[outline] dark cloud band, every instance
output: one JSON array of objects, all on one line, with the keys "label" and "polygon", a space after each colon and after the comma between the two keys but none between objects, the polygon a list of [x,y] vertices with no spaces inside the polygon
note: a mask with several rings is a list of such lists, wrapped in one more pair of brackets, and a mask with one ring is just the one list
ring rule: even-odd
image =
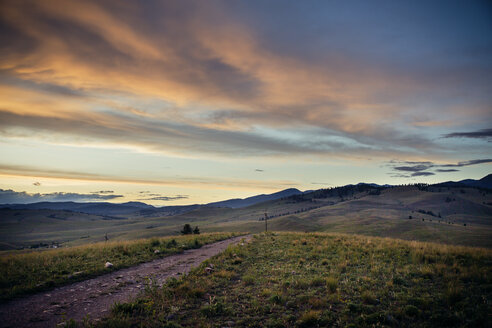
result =
[{"label": "dark cloud band", "polygon": [[480,130],[471,132],[456,132],[447,134],[443,137],[448,138],[492,138],[492,129],[484,129]]},{"label": "dark cloud band", "polygon": [[41,202],[45,201],[54,202],[73,201],[78,202],[106,200],[111,200],[123,197],[122,195],[112,194],[111,195],[105,194],[92,193],[88,194],[74,193],[57,192],[51,193],[36,193],[18,192],[11,190],[6,190],[0,189],[0,204],[5,204],[30,203]]},{"label": "dark cloud band", "polygon": [[[388,163],[393,171],[402,172],[414,172],[409,175],[401,174],[397,174],[391,173],[393,177],[405,177],[405,178],[421,176],[428,176],[435,175],[435,173],[443,173],[458,172],[459,170],[454,168],[481,164],[492,163],[492,159],[474,159],[476,160],[471,160],[459,162],[454,164],[436,164],[432,162],[426,161],[422,162],[408,161],[391,161]],[[396,166],[399,164],[408,164],[404,166]],[[427,170],[434,169],[434,172]],[[452,169],[443,169],[448,167]]]}]

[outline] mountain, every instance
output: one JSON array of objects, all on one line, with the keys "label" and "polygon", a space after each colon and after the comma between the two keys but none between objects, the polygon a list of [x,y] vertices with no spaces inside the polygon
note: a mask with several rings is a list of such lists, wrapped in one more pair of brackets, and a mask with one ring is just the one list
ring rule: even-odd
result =
[{"label": "mountain", "polygon": [[242,199],[232,199],[211,203],[207,204],[208,206],[217,207],[240,208],[250,206],[259,203],[267,201],[275,200],[296,195],[304,194],[299,190],[294,188],[290,188],[275,193],[269,194],[263,194],[250,197]]},{"label": "mountain", "polygon": [[[311,194],[321,198],[336,195],[342,198],[354,193],[363,191],[373,193],[377,193],[379,189],[384,189],[394,186],[386,185],[380,185],[373,183],[360,183],[356,185],[348,185],[340,187],[327,189],[313,190],[303,192],[294,188],[287,189],[271,194],[263,194],[241,199],[232,199],[200,205],[169,206],[157,207],[136,201],[123,203],[95,202],[80,203],[76,202],[41,202],[26,204],[0,204],[0,208],[4,208],[34,210],[59,210],[77,212],[95,215],[106,216],[134,217],[169,216],[186,213],[204,206],[235,209],[242,208],[268,201],[274,201],[282,198],[293,197],[296,201],[310,198]],[[433,186],[446,187],[475,187],[492,189],[492,173],[479,180],[469,179],[456,182],[450,181],[436,184]]]},{"label": "mountain", "polygon": [[490,174],[486,176],[479,180],[467,179],[459,181],[459,183],[461,183],[469,186],[485,188],[490,189],[492,189],[492,174]]},{"label": "mountain", "polygon": [[437,184],[435,185],[437,186],[448,187],[477,187],[481,188],[492,189],[492,174],[490,174],[479,180],[469,179],[467,179],[463,180],[455,182],[456,181],[450,181]]}]

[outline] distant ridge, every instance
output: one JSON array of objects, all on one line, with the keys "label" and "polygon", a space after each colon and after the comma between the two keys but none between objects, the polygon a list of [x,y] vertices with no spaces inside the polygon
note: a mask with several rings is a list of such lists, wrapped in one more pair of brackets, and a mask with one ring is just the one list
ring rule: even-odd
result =
[{"label": "distant ridge", "polygon": [[146,209],[156,209],[151,205],[139,202],[131,202],[116,204],[118,203],[98,202],[79,203],[70,201],[71,202],[41,202],[26,204],[8,204],[0,205],[0,207],[8,207],[12,209],[27,209],[36,210],[40,209],[61,210],[99,215],[127,215]]},{"label": "distant ridge", "polygon": [[[161,207],[155,207],[142,202],[133,201],[124,203],[94,202],[41,202],[25,204],[0,204],[0,208],[39,210],[62,210],[96,215],[109,216],[153,216],[157,215],[164,216],[180,214],[185,213],[203,206],[229,208],[241,208],[251,206],[260,203],[289,197],[306,198],[311,194],[316,195],[320,194],[333,193],[344,194],[355,187],[361,190],[365,190],[369,188],[382,189],[392,187],[392,185],[380,185],[373,183],[359,183],[355,185],[348,185],[327,189],[311,190],[303,192],[295,188],[291,188],[270,194],[262,194],[242,199],[238,198],[205,204],[165,206]],[[457,181],[451,181],[435,184],[432,186],[453,187],[472,187],[492,189],[492,173],[478,180],[468,179]]]},{"label": "distant ridge", "polygon": [[441,183],[436,184],[436,186],[446,186],[453,187],[466,186],[477,187],[481,188],[492,189],[492,174],[490,174],[478,180],[471,179],[467,179],[455,182],[456,181],[449,181]]},{"label": "distant ridge", "polygon": [[304,194],[299,190],[294,188],[290,188],[275,193],[269,194],[263,194],[250,197],[242,199],[232,199],[206,204],[209,206],[215,207],[219,207],[240,208],[250,206],[259,203],[278,199],[295,195]]},{"label": "distant ridge", "polygon": [[173,215],[183,213],[200,207],[201,205],[166,206],[162,207],[155,207],[142,202],[111,203],[107,202],[90,202],[82,203],[69,201],[71,202],[41,202],[25,204],[0,204],[0,208],[39,210],[59,210],[84,213],[88,214],[106,216],[142,216],[165,215]]}]

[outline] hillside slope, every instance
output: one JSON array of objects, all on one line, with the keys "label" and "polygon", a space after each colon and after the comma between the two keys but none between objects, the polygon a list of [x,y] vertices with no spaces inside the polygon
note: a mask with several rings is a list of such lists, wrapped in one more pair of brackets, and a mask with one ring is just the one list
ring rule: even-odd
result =
[{"label": "hillside slope", "polygon": [[128,217],[91,216],[86,214],[62,211],[0,209],[0,238],[4,242],[3,249],[32,246],[41,243],[45,244],[60,243],[64,245],[74,245],[97,241],[104,241],[106,232],[111,240],[124,240],[178,234],[184,223],[198,226],[202,232],[221,231],[244,231],[259,232],[265,230],[265,212],[268,217],[268,229],[283,231],[330,231],[402,238],[411,240],[436,241],[452,244],[492,247],[492,190],[464,186],[454,187],[420,185],[416,186],[384,187],[367,185],[357,185],[313,191],[235,209],[204,206],[198,206],[183,212],[178,211]]}]

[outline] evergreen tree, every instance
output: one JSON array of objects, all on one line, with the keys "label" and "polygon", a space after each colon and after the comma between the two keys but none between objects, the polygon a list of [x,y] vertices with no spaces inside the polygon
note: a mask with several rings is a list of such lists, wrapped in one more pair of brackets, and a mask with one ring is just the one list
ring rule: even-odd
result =
[{"label": "evergreen tree", "polygon": [[185,224],[182,231],[181,232],[183,235],[192,234],[193,231],[190,225],[189,224]]},{"label": "evergreen tree", "polygon": [[200,234],[200,230],[199,230],[198,226],[196,226],[193,231],[193,234]]}]

